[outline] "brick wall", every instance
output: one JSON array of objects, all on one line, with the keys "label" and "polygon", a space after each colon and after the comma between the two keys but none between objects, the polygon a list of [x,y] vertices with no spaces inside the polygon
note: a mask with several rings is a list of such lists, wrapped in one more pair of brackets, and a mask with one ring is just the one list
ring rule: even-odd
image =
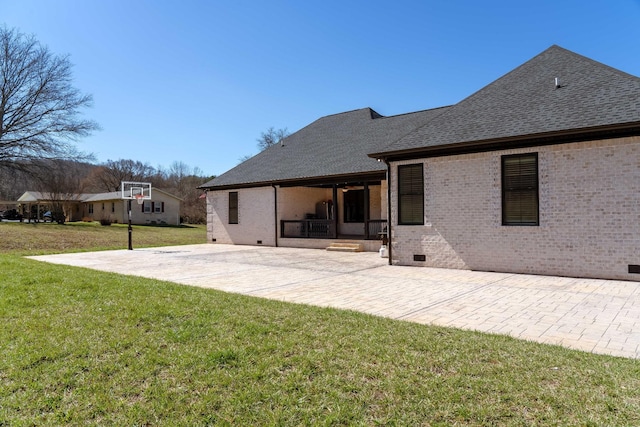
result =
[{"label": "brick wall", "polygon": [[271,186],[245,189],[233,190],[238,192],[238,224],[229,224],[228,209],[229,191],[208,191],[207,196],[207,241],[217,243],[259,245],[275,246],[274,215],[274,190]]},{"label": "brick wall", "polygon": [[[640,275],[628,273],[628,264],[640,264],[640,137],[634,137],[542,147],[396,162],[392,163],[391,202],[393,223],[392,234],[393,263],[397,264],[585,277],[640,280]],[[540,226],[501,226],[501,155],[538,152]],[[397,226],[397,196],[396,171],[399,164],[424,164],[425,208],[425,226]],[[426,255],[426,262],[414,261],[413,254]]]}]

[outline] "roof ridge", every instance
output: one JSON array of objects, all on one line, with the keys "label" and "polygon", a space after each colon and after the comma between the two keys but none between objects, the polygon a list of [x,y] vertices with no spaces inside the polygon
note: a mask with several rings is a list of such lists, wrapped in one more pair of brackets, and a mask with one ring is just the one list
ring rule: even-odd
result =
[{"label": "roof ridge", "polygon": [[[540,132],[565,131],[625,122],[636,123],[639,117],[637,111],[626,104],[637,105],[637,95],[640,91],[640,78],[557,45],[553,45],[466,97],[406,136],[386,146],[385,150],[369,155],[379,157],[392,153],[437,147],[465,142],[513,138],[522,135],[532,135]],[[620,107],[598,108],[615,99],[621,102]],[[553,77],[561,78],[554,88],[567,87],[559,92],[554,90]]]},{"label": "roof ridge", "polygon": [[453,105],[447,105],[438,107],[430,108],[414,111],[403,113],[387,116],[382,116],[379,118],[384,119],[390,119],[397,118],[403,116],[421,113],[439,110],[440,109],[446,109],[456,104],[451,104]]},{"label": "roof ridge", "polygon": [[[333,117],[346,114],[365,111],[373,112],[376,114],[380,114],[376,112],[376,111],[369,107],[362,107],[364,108],[360,108],[346,111],[337,113],[330,114],[323,116],[320,117],[313,122],[326,118]],[[386,117],[381,115],[380,115],[382,117]]]},{"label": "roof ridge", "polygon": [[640,77],[630,73],[624,71],[607,64],[586,56],[581,54],[562,47],[558,45],[552,45],[551,47],[540,54],[544,53],[552,48],[556,48],[565,52],[569,54],[573,55],[591,63],[608,69],[609,71],[629,77],[632,77],[636,79],[640,80]]}]

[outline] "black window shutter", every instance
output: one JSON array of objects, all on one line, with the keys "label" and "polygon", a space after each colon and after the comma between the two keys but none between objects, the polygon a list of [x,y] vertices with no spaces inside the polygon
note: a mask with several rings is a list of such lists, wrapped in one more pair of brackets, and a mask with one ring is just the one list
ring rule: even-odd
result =
[{"label": "black window shutter", "polygon": [[423,164],[406,165],[398,166],[398,223],[402,225],[420,225],[424,224],[424,189]]},{"label": "black window shutter", "polygon": [[230,192],[229,195],[229,224],[238,224],[238,192]]}]

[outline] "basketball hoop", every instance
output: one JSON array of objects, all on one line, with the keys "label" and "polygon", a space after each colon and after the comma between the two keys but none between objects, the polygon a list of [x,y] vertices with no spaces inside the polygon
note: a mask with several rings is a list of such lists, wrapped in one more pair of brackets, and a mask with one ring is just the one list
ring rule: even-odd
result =
[{"label": "basketball hoop", "polygon": [[137,194],[134,196],[136,200],[138,205],[142,205],[144,201],[143,196],[142,194]]}]

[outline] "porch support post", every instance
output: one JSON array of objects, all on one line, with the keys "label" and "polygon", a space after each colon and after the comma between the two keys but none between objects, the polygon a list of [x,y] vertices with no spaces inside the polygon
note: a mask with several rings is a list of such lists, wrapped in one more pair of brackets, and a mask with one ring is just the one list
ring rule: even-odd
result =
[{"label": "porch support post", "polygon": [[339,213],[338,206],[338,191],[337,184],[333,184],[332,192],[333,206],[333,223],[334,229],[333,238],[337,238],[338,234],[338,211]]},{"label": "porch support post", "polygon": [[366,240],[370,239],[369,232],[370,208],[370,195],[368,181],[365,181],[364,184],[364,235]]}]

